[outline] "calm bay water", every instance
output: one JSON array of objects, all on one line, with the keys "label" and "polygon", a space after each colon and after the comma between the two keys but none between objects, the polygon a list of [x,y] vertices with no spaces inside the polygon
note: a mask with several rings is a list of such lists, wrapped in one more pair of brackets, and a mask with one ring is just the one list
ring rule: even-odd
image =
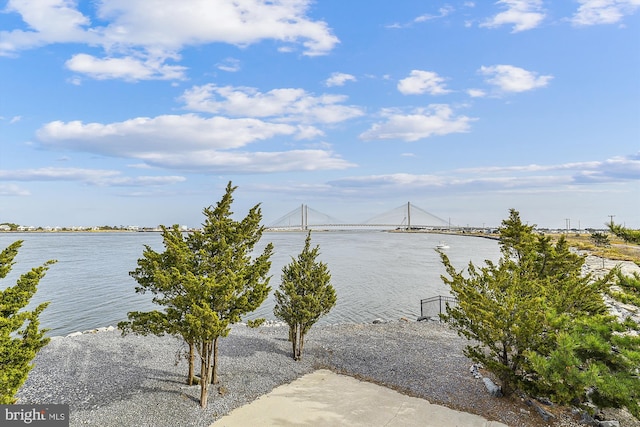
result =
[{"label": "calm bay water", "polygon": [[[312,232],[312,245],[320,245],[320,259],[328,264],[338,297],[337,305],[321,323],[351,323],[370,322],[377,318],[396,320],[402,317],[414,320],[420,315],[420,298],[450,294],[440,277],[444,269],[434,248],[438,242],[445,239],[450,248],[445,251],[458,270],[464,268],[471,261],[478,265],[486,259],[497,260],[499,255],[497,241],[482,238],[421,233],[393,233],[377,231]],[[126,318],[128,311],[145,311],[157,308],[151,301],[151,295],[139,295],[135,293],[136,282],[128,274],[136,265],[145,244],[156,250],[163,250],[160,233],[0,233],[0,250],[19,239],[24,242],[10,276],[0,282],[0,289],[14,284],[18,276],[50,259],[59,260],[50,269],[42,281],[32,303],[51,301],[41,317],[42,326],[50,329],[51,336],[116,324]],[[274,243],[275,251],[272,260],[270,286],[274,289],[278,288],[282,268],[302,250],[306,234],[302,232],[268,232],[263,235],[258,251],[268,242]],[[272,294],[263,305],[248,317],[273,319],[274,300]]]}]

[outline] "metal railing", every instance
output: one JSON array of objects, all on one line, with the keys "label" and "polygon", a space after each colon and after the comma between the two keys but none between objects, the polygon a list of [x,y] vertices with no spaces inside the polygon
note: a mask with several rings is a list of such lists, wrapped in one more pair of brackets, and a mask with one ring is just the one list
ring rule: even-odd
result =
[{"label": "metal railing", "polygon": [[420,319],[425,319],[438,318],[440,314],[444,313],[446,311],[447,303],[450,306],[457,306],[458,302],[455,297],[447,296],[437,296],[429,298],[420,300],[421,306],[421,314]]}]

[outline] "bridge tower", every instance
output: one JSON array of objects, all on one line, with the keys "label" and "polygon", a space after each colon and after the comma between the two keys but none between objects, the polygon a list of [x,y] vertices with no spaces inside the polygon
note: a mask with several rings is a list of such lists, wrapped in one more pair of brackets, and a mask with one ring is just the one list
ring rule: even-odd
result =
[{"label": "bridge tower", "polygon": [[308,230],[308,205],[302,203],[301,208],[301,230],[305,231]]}]

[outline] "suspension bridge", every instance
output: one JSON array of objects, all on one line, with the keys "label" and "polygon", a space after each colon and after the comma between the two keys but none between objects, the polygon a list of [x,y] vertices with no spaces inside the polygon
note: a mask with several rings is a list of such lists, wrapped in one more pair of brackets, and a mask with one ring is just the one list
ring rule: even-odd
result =
[{"label": "suspension bridge", "polygon": [[391,210],[375,216],[361,223],[348,223],[314,209],[304,204],[289,212],[268,225],[267,229],[276,230],[280,229],[285,230],[307,230],[313,228],[329,228],[333,229],[366,227],[377,228],[393,228],[410,230],[419,229],[452,229],[450,222],[436,216],[408,202],[408,203]]}]

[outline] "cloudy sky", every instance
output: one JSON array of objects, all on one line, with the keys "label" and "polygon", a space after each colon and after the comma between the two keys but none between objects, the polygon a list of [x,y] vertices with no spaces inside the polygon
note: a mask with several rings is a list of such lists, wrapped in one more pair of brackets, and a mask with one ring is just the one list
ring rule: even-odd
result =
[{"label": "cloudy sky", "polygon": [[640,229],[640,0],[570,0],[559,2],[536,0],[463,1],[223,0],[5,0],[0,3],[0,221],[43,226],[201,224],[202,208],[218,201],[228,180],[237,185],[235,210],[239,215],[260,201],[266,225],[302,204],[347,222],[361,222],[409,202],[457,225],[497,225],[515,207],[526,221],[546,227],[600,227],[614,215],[615,222]]}]

